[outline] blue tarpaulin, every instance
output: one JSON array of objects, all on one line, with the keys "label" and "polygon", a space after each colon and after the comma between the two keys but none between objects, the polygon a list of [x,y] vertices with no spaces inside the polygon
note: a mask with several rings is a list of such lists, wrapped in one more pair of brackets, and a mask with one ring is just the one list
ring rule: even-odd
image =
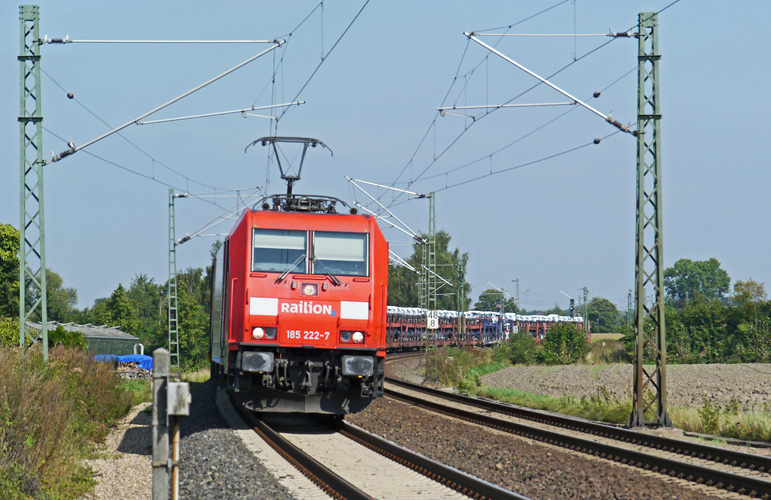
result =
[{"label": "blue tarpaulin", "polygon": [[141,369],[151,371],[153,368],[153,360],[152,356],[135,354],[130,355],[120,356],[117,358],[120,363],[139,363],[138,369]]},{"label": "blue tarpaulin", "polygon": [[94,356],[94,360],[100,362],[105,362],[116,361],[118,360],[118,356],[113,354],[100,354]]}]

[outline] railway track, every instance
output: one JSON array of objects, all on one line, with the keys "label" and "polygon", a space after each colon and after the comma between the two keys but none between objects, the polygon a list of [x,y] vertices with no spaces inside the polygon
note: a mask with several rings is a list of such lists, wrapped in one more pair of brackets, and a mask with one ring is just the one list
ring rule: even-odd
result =
[{"label": "railway track", "polygon": [[489,427],[567,448],[691,481],[758,498],[771,498],[771,458],[702,444],[672,439],[590,421],[458,395],[388,378],[385,395],[434,411]]},{"label": "railway track", "polygon": [[267,414],[263,420],[256,417],[248,410],[233,402],[234,406],[243,419],[276,451],[332,498],[357,500],[378,498],[397,499],[411,499],[416,497],[449,499],[469,497],[480,499],[527,500],[524,496],[519,495],[429,459],[347,423],[340,422],[331,426],[307,416],[282,416],[278,420]]}]

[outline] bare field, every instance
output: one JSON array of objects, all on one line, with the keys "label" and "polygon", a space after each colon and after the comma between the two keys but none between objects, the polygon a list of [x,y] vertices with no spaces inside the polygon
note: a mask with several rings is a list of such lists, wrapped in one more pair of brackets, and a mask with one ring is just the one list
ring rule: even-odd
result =
[{"label": "bare field", "polygon": [[[762,411],[771,405],[771,364],[703,364],[699,365],[667,365],[668,406],[701,407],[705,398],[714,404],[726,405],[736,400],[743,411]],[[511,388],[535,394],[541,394],[559,397],[570,396],[578,398],[596,395],[599,388],[604,387],[612,397],[621,400],[631,397],[632,377],[632,366],[628,364],[606,365],[532,366],[514,366],[484,376],[481,380],[484,386]]]}]

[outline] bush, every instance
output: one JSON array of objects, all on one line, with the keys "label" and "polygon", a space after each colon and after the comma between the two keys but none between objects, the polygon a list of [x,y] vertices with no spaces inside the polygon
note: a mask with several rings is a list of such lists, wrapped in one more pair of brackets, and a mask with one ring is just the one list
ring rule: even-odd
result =
[{"label": "bush", "polygon": [[87,348],[87,343],[80,332],[66,331],[62,325],[58,325],[55,330],[48,332],[49,344],[50,346],[61,345],[64,347],[78,349],[85,351]]},{"label": "bush", "polygon": [[550,364],[568,364],[575,363],[584,359],[588,353],[589,349],[587,337],[580,327],[572,323],[560,323],[548,330],[542,344],[543,348],[541,355],[545,363]]},{"label": "bush", "polygon": [[534,364],[536,360],[537,350],[535,339],[526,331],[522,331],[510,335],[507,345],[509,354],[509,359],[512,364],[524,364],[529,365]]},{"label": "bush", "polygon": [[131,393],[125,390],[116,374],[106,365],[94,362],[82,351],[56,346],[51,351],[48,363],[44,363],[39,349],[34,348],[24,351],[19,348],[0,349],[0,428],[0,485],[6,498],[37,498],[66,499],[79,497],[92,486],[93,480],[88,470],[80,464],[80,460],[92,447],[94,442],[103,440],[110,426],[130,408]]},{"label": "bush", "polygon": [[485,349],[473,348],[441,348],[430,351],[427,362],[426,376],[427,380],[435,381],[443,385],[455,387],[468,384],[465,379],[468,372],[471,368],[484,364],[489,360],[490,353]]},{"label": "bush", "polygon": [[[15,347],[19,346],[19,325],[18,318],[0,317],[0,346]],[[26,342],[26,346],[28,346],[32,343],[27,338]]]}]

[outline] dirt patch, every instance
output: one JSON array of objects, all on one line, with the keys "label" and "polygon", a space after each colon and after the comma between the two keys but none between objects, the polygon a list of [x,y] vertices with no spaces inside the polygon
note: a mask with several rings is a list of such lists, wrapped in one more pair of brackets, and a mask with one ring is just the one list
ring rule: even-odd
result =
[{"label": "dirt patch", "polygon": [[[771,402],[771,364],[703,364],[699,365],[667,365],[668,405],[673,406],[692,406],[701,407],[705,398],[715,404],[726,405],[735,399],[744,411],[763,411]],[[482,383],[486,386],[516,389],[535,394],[541,394],[559,397],[566,396],[579,397],[596,395],[599,388],[604,387],[612,397],[621,400],[629,398],[632,390],[632,366],[627,364],[608,365],[530,366],[513,366],[482,377]]]},{"label": "dirt patch", "polygon": [[425,356],[414,356],[400,359],[389,360],[387,359],[385,372],[386,376],[402,380],[416,384],[423,384],[425,372]]}]

